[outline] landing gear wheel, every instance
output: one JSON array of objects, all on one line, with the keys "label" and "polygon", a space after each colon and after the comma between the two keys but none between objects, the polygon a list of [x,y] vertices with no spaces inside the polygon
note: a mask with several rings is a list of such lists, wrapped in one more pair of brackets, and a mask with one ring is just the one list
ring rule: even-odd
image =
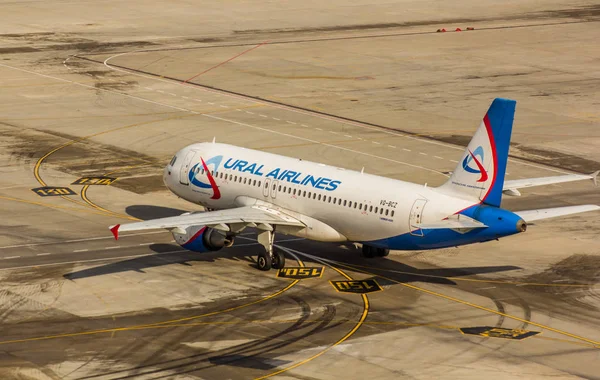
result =
[{"label": "landing gear wheel", "polygon": [[389,255],[389,249],[381,248],[376,248],[376,252],[377,256],[381,257],[385,257]]},{"label": "landing gear wheel", "polygon": [[272,265],[272,259],[270,254],[266,252],[260,252],[257,258],[257,268],[263,271],[267,271],[271,269]]},{"label": "landing gear wheel", "polygon": [[362,256],[366,258],[373,258],[375,254],[374,249],[375,248],[367,245],[363,245],[362,248]]},{"label": "landing gear wheel", "polygon": [[273,251],[272,264],[272,268],[277,269],[281,269],[285,267],[285,255],[283,251],[274,248]]}]

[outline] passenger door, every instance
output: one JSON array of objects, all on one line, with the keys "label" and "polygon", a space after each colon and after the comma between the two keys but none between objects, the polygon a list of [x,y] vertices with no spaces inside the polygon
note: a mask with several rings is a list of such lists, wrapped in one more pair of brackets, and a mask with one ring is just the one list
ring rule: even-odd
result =
[{"label": "passenger door", "polygon": [[413,227],[417,224],[420,224],[422,221],[423,212],[425,205],[428,201],[425,199],[417,199],[414,203],[411,209],[409,216],[409,230],[411,235],[419,236],[423,236],[423,231],[419,228]]}]

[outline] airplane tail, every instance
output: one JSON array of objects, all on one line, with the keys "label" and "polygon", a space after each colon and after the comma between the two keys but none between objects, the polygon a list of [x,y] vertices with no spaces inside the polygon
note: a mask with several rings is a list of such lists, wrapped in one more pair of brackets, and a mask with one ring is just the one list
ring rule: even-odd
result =
[{"label": "airplane tail", "polygon": [[477,199],[482,203],[496,207],[500,206],[508,156],[511,135],[516,103],[514,100],[496,98],[492,103],[479,128],[476,132],[448,181],[438,189],[442,191],[466,197]]}]

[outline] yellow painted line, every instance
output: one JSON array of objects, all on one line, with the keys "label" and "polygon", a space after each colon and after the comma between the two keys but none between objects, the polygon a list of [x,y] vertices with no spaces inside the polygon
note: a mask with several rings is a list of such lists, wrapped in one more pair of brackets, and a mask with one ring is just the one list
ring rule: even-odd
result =
[{"label": "yellow painted line", "polygon": [[[229,308],[194,316],[159,322],[151,324],[128,326],[118,328],[102,329],[63,334],[50,335],[30,338],[17,339],[4,341],[0,341],[0,345],[7,344],[30,342],[37,341],[72,337],[92,335],[106,333],[112,333],[116,332],[165,327],[176,327],[173,324],[216,315],[238,310],[246,307],[258,304],[276,297],[287,291],[297,284],[300,280],[295,280],[282,289],[263,298],[240,305]],[[300,266],[304,266],[304,263],[300,260],[297,261]]]},{"label": "yellow painted line", "polygon": [[[385,279],[409,288],[441,298],[468,306],[491,313],[515,320],[566,336],[592,344],[596,348],[600,348],[600,342],[596,341],[561,330],[528,320],[521,318],[479,305],[450,296],[430,290],[409,284],[390,278],[365,271],[366,270],[359,270],[360,272]],[[339,264],[337,265],[349,267],[347,265]]]},{"label": "yellow painted line", "polygon": [[[281,369],[272,373],[257,378],[254,380],[266,379],[280,374],[296,368],[305,364],[321,356],[332,349],[334,347],[342,343],[352,336],[363,324],[367,317],[370,307],[368,298],[366,294],[361,294],[363,303],[363,312],[359,320],[351,330],[345,335],[340,339],[334,343],[323,350],[312,356],[308,358],[296,363],[292,365]],[[330,264],[326,264],[348,280],[352,281],[351,277],[341,270]]]},{"label": "yellow painted line", "polygon": [[412,272],[400,271],[384,268],[354,264],[344,264],[349,267],[364,268],[371,269],[400,274],[410,275],[416,277],[434,278],[445,279],[456,281],[502,284],[525,286],[541,286],[564,287],[591,287],[598,286],[598,284],[572,284],[550,283],[536,283],[513,281],[500,280],[482,279],[475,279],[460,277],[450,277],[434,275],[420,274]]},{"label": "yellow painted line", "polygon": [[[34,167],[34,175],[37,181],[43,186],[47,186],[46,182],[44,182],[40,174],[40,169],[43,162],[51,155],[64,148],[79,142],[87,140],[91,138],[121,130],[164,121],[184,118],[197,115],[187,113],[186,114],[155,120],[146,121],[123,126],[99,132],[69,141],[51,150],[41,157],[39,158]],[[85,204],[72,199],[66,196],[62,196],[60,197],[74,203],[85,206]]]}]

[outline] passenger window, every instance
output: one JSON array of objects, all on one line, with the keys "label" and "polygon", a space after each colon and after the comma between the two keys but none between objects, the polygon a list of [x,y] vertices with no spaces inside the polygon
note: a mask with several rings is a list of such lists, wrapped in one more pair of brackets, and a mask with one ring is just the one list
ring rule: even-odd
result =
[{"label": "passenger window", "polygon": [[245,177],[243,180],[243,184],[246,184],[247,180]]},{"label": "passenger window", "polygon": [[285,185],[283,188],[283,192],[285,193],[287,188]]},{"label": "passenger window", "polygon": [[333,200],[334,205],[335,204],[337,199],[337,198],[334,197]]},{"label": "passenger window", "polygon": [[279,191],[281,191],[282,187],[283,186],[279,185],[278,190]]},{"label": "passenger window", "polygon": [[258,187],[261,187],[261,181],[258,182]]},{"label": "passenger window", "polygon": [[237,182],[237,176],[234,176],[234,182]]},{"label": "passenger window", "polygon": [[369,212],[372,212],[373,210],[373,206],[369,206]]},{"label": "passenger window", "polygon": [[318,195],[318,199],[320,202],[321,198],[321,194]]},{"label": "passenger window", "polygon": [[308,193],[308,198],[311,198],[311,194],[313,193],[309,192]]},{"label": "passenger window", "polygon": [[304,191],[303,192],[303,197],[306,197],[306,193],[308,192]]},{"label": "passenger window", "polygon": [[296,193],[296,189],[293,189],[293,194],[295,197]]},{"label": "passenger window", "polygon": [[256,180],[253,180],[253,186],[256,186],[257,182]]},{"label": "passenger window", "polygon": [[345,199],[343,202],[344,207],[345,206],[347,205],[347,201]]},{"label": "passenger window", "polygon": [[340,199],[342,198],[338,199],[338,205],[342,205],[342,199]]},{"label": "passenger window", "polygon": [[382,207],[380,210],[380,214],[383,215],[383,213],[384,209]]},{"label": "passenger window", "polygon": [[313,199],[316,199],[317,194],[315,193],[313,193]]},{"label": "passenger window", "polygon": [[375,207],[375,208],[374,212],[377,213],[378,211],[378,207]]},{"label": "passenger window", "polygon": [[391,217],[394,217],[394,210],[392,210],[391,213]]},{"label": "passenger window", "polygon": [[389,211],[387,208],[385,211],[385,215],[388,216]]},{"label": "passenger window", "polygon": [[291,194],[292,190],[292,189],[290,186],[288,189],[288,194]]},{"label": "passenger window", "polygon": [[331,203],[332,198],[330,195],[328,198],[328,202]]},{"label": "passenger window", "polygon": [[268,182],[265,182],[265,189],[269,188],[268,187]]}]

